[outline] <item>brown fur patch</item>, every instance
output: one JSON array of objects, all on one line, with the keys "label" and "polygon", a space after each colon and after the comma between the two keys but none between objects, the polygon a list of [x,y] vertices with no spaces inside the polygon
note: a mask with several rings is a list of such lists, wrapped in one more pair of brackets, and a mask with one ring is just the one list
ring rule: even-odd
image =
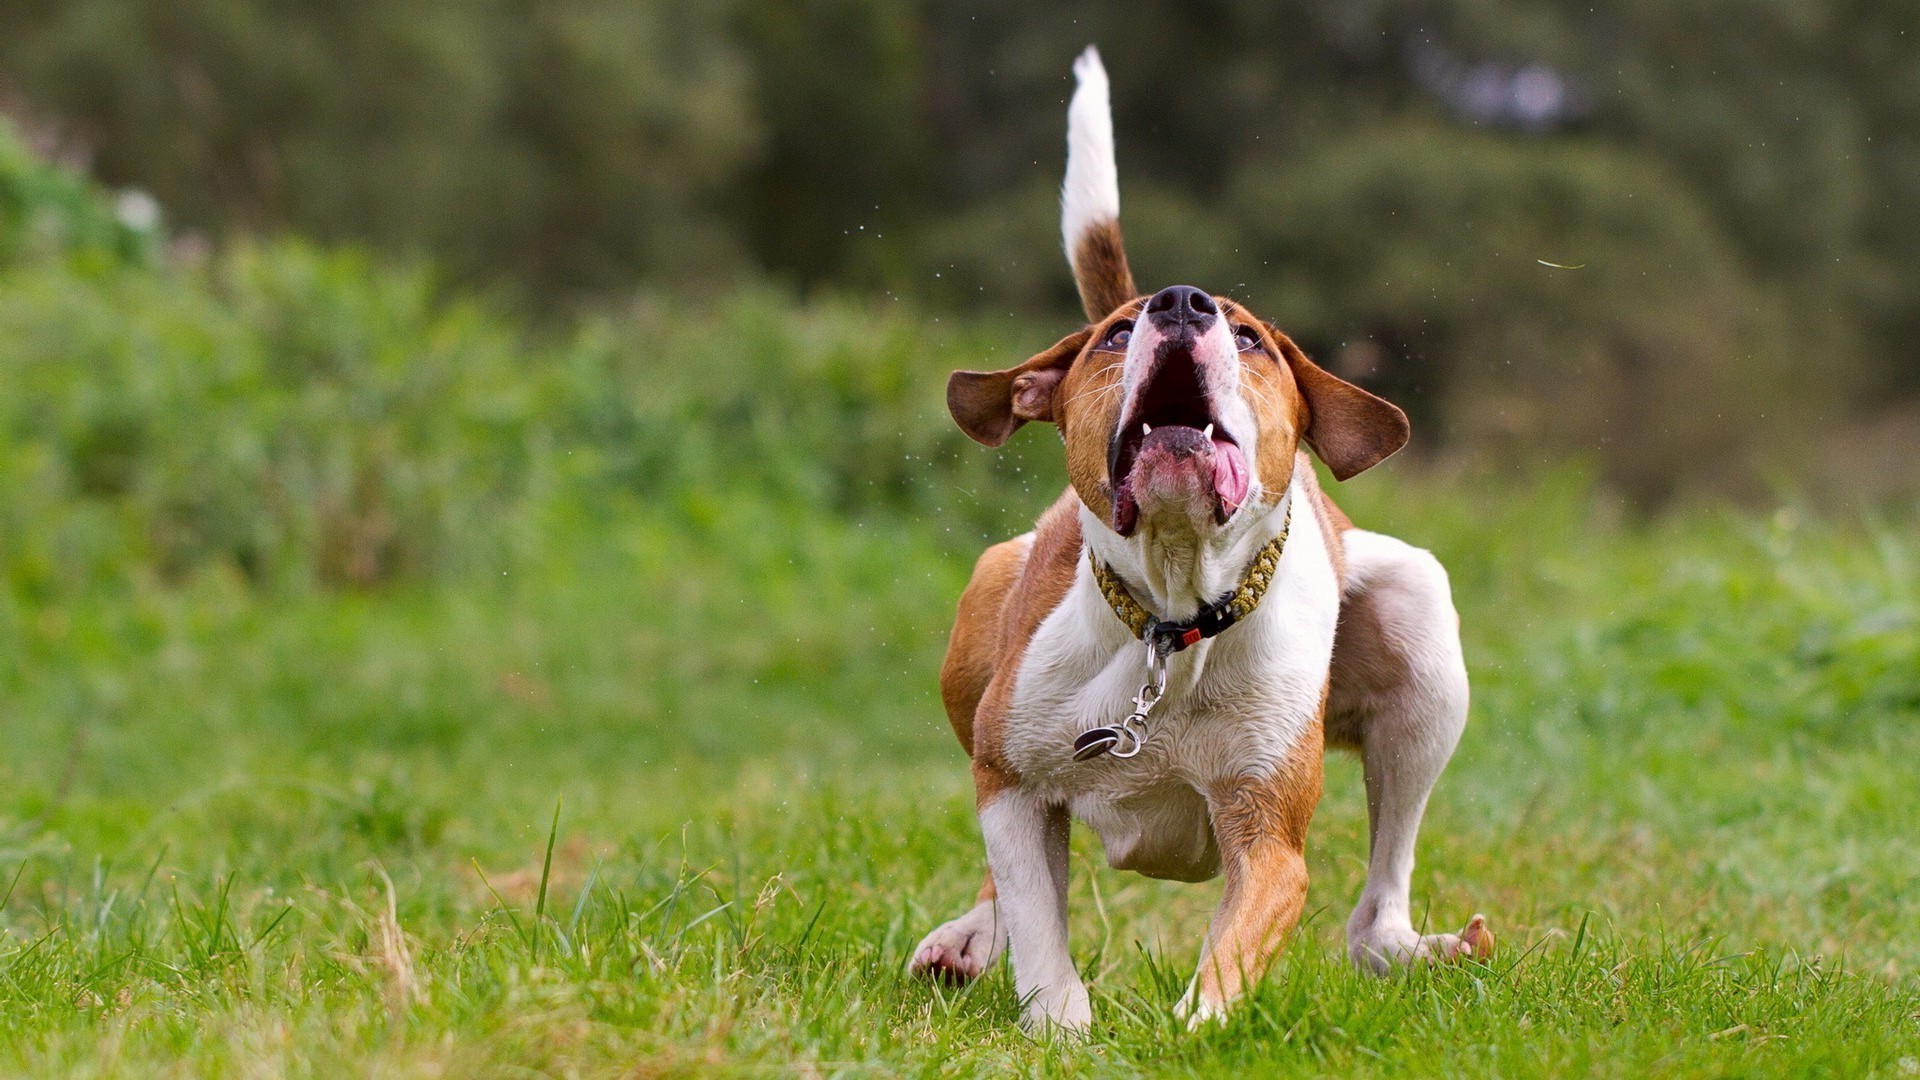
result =
[{"label": "brown fur patch", "polygon": [[1117,219],[1088,225],[1077,238],[1070,261],[1088,320],[1098,321],[1136,295],[1136,289],[1124,250],[1123,236]]},{"label": "brown fur patch", "polygon": [[1337,536],[1342,535],[1355,527],[1352,521],[1336,503],[1318,486],[1317,480],[1313,487],[1319,497],[1319,502],[1324,526]]},{"label": "brown fur patch", "polygon": [[1324,727],[1327,745],[1359,751],[1363,742],[1362,716],[1355,714],[1351,702],[1367,700],[1403,684],[1411,677],[1406,652],[1395,643],[1383,614],[1372,598],[1364,595],[1343,601],[1334,645],[1330,682],[1335,686]]},{"label": "brown fur patch", "polygon": [[[975,712],[997,665],[1002,640],[1001,627],[1004,605],[1028,558],[1029,540],[1025,536],[990,546],[980,557],[958,603],[955,621],[939,677],[941,696],[951,725],[962,748],[972,757]],[[975,904],[995,900],[998,895],[990,868],[986,870]]]},{"label": "brown fur patch", "polygon": [[1089,339],[1093,328],[1085,328],[1067,336],[1016,367],[996,372],[954,371],[949,378],[946,397],[951,416],[968,436],[985,445],[999,447],[1026,421],[1052,421],[1056,418],[1055,395]]},{"label": "brown fur patch", "polygon": [[1112,313],[1095,328],[1091,343],[1061,386],[1059,424],[1066,449],[1068,479],[1086,506],[1102,520],[1111,521],[1112,494],[1108,473],[1108,445],[1120,421],[1125,351],[1101,347],[1114,322],[1137,315],[1141,299],[1136,298]]},{"label": "brown fur patch", "polygon": [[[1004,724],[1026,648],[1043,620],[1059,605],[1074,581],[1082,551],[1078,497],[1069,489],[1039,519],[1032,540],[1014,575],[1008,555],[980,561],[962,603],[959,620],[969,623],[965,630],[956,625],[942,673],[942,695],[957,735],[972,757],[977,800],[981,806],[1019,779],[1004,757]],[[989,658],[990,645],[991,675],[983,681],[978,677]],[[956,642],[964,648],[964,655],[954,655]]]},{"label": "brown fur patch", "polygon": [[1231,327],[1247,327],[1262,338],[1267,354],[1243,353],[1241,374],[1242,396],[1258,423],[1256,472],[1272,501],[1278,503],[1294,473],[1299,440],[1308,416],[1289,365],[1280,360],[1282,352],[1269,327],[1240,304],[1217,297],[1223,316]]},{"label": "brown fur patch", "polygon": [[978,559],[970,580],[961,596],[939,678],[942,699],[950,722],[963,749],[972,756],[975,712],[995,669],[1001,644],[1000,628],[1004,603],[1027,560],[1030,539],[1021,537],[991,546]]},{"label": "brown fur patch", "polygon": [[983,883],[976,896],[976,905],[985,902],[997,899],[997,888],[990,868],[985,871]]},{"label": "brown fur patch", "polygon": [[1268,324],[1267,330],[1290,368],[1308,412],[1303,437],[1341,482],[1375,465],[1405,446],[1411,432],[1406,416],[1397,406],[1341,379],[1312,363],[1291,339]]},{"label": "brown fur patch", "polygon": [[1352,522],[1319,485],[1310,463],[1302,453],[1297,466],[1305,472],[1306,488],[1316,507],[1325,545],[1333,564],[1336,579],[1343,596],[1347,572],[1344,541],[1344,534],[1353,527]]}]

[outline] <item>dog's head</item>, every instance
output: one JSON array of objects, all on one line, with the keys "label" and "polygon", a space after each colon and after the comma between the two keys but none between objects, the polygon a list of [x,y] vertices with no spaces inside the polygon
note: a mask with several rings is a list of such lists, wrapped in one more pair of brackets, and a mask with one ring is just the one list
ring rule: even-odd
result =
[{"label": "dog's head", "polygon": [[1122,536],[1132,536],[1144,519],[1209,535],[1228,525],[1246,506],[1269,506],[1285,493],[1298,447],[1304,441],[1341,481],[1394,454],[1408,439],[1408,423],[1399,408],[1315,366],[1285,334],[1235,301],[1189,286],[1171,286],[1149,296],[1138,296],[1122,249],[1106,78],[1091,48],[1074,67],[1080,82],[1070,109],[1068,174],[1063,194],[1063,227],[1071,266],[1091,323],[1015,368],[994,372],[955,371],[948,384],[948,405],[958,425],[976,441],[998,447],[1025,421],[1052,422],[1067,445],[1069,479],[1086,506]]}]

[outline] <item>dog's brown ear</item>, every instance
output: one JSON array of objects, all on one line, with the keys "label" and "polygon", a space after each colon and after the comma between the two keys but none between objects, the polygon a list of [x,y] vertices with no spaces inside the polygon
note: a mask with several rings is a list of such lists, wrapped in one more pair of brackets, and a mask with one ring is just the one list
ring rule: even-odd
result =
[{"label": "dog's brown ear", "polygon": [[1368,469],[1400,450],[1409,441],[1410,427],[1404,412],[1392,403],[1335,376],[1311,362],[1292,340],[1271,325],[1267,327],[1278,343],[1305,402],[1308,415],[1303,437],[1340,482]]},{"label": "dog's brown ear", "polygon": [[1091,326],[1068,336],[1017,367],[995,372],[954,371],[947,385],[947,404],[956,423],[970,437],[986,446],[999,447],[1026,421],[1055,421],[1055,393],[1092,334]]}]

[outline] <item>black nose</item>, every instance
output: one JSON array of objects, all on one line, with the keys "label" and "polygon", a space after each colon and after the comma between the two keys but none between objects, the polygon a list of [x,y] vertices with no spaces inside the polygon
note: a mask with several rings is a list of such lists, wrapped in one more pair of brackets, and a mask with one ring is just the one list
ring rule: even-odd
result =
[{"label": "black nose", "polygon": [[1217,305],[1211,296],[1202,290],[1190,286],[1178,285],[1162,289],[1150,299],[1145,310],[1149,318],[1157,325],[1203,324],[1218,313]]}]

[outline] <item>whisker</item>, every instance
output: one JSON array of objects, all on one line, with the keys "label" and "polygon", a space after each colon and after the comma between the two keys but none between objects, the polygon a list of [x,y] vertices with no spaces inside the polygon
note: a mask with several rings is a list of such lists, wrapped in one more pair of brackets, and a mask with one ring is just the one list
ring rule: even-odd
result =
[{"label": "whisker", "polygon": [[1120,391],[1124,388],[1124,384],[1117,381],[1106,386],[1093,388],[1083,391],[1070,400],[1067,404],[1076,404],[1085,399],[1091,399],[1096,402],[1103,399],[1107,395]]},{"label": "whisker", "polygon": [[1242,368],[1242,372],[1248,379],[1250,385],[1260,392],[1277,396],[1280,392],[1280,385],[1276,376],[1257,367],[1249,365]]}]

